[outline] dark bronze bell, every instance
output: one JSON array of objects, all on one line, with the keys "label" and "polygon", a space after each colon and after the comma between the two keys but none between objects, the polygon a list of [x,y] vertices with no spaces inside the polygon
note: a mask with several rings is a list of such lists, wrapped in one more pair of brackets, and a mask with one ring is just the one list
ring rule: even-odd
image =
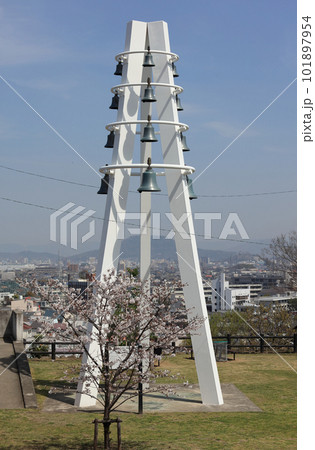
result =
[{"label": "dark bronze bell", "polygon": [[148,158],[148,167],[142,175],[142,179],[140,187],[138,188],[138,192],[142,193],[143,192],[159,192],[161,191],[159,187],[158,186],[156,179],[156,174],[152,168],[151,167],[151,158]]},{"label": "dark bronze bell", "polygon": [[119,101],[119,96],[116,92],[113,98],[112,97],[112,102],[109,108],[110,109],[118,109]]},{"label": "dark bronze bell", "polygon": [[190,150],[187,145],[186,140],[186,136],[183,135],[183,133],[180,133],[182,147],[182,151],[190,151]]},{"label": "dark bronze bell", "polygon": [[179,76],[177,72],[176,67],[174,63],[175,62],[172,62],[172,66],[173,76],[174,78]]},{"label": "dark bronze bell", "polygon": [[148,45],[147,52],[147,53],[144,58],[143,67],[154,67],[155,65],[153,61],[152,54],[150,52],[150,48]]},{"label": "dark bronze bell", "polygon": [[110,133],[107,138],[107,141],[104,147],[107,148],[113,148],[114,146],[115,135],[114,131],[110,131]]},{"label": "dark bronze bell", "polygon": [[141,138],[141,142],[157,142],[157,139],[155,135],[154,128],[151,124],[151,117],[152,116],[148,115],[148,120],[147,124],[144,128],[143,137]]},{"label": "dark bronze bell", "polygon": [[120,76],[122,75],[123,65],[122,60],[120,59],[116,67],[116,69],[114,73],[114,75]]},{"label": "dark bronze bell", "polygon": [[186,177],[186,178],[188,186],[189,199],[192,200],[192,199],[196,199],[198,198],[194,192],[193,189],[193,183],[191,179],[187,176]]},{"label": "dark bronze bell", "polygon": [[142,99],[142,102],[156,102],[156,98],[155,98],[153,89],[151,86],[151,80],[149,77],[147,80],[147,87],[145,88],[144,95]]},{"label": "dark bronze bell", "polygon": [[177,111],[183,111],[183,108],[181,104],[180,97],[179,99],[178,95],[176,95],[176,99]]},{"label": "dark bronze bell", "polygon": [[109,176],[109,174],[105,174],[103,178],[101,180],[101,185],[99,191],[98,190],[97,194],[105,194],[105,196],[108,192]]}]

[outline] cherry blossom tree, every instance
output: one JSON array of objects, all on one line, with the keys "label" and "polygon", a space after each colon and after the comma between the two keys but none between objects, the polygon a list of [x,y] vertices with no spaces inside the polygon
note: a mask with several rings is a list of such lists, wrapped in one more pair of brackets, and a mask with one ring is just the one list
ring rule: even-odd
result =
[{"label": "cherry blossom tree", "polygon": [[[152,370],[154,348],[162,348],[166,351],[171,351],[173,342],[194,332],[198,332],[198,328],[204,319],[196,317],[193,312],[185,310],[182,302],[175,298],[175,292],[183,284],[171,282],[151,281],[151,289],[146,285],[142,285],[136,278],[123,274],[116,275],[114,271],[109,271],[101,282],[95,279],[90,284],[87,290],[87,295],[79,294],[73,289],[69,289],[57,280],[49,280],[44,286],[33,280],[27,283],[27,287],[49,303],[56,313],[57,319],[62,317],[67,326],[66,330],[54,329],[50,323],[44,325],[40,333],[60,339],[79,342],[88,357],[88,364],[83,365],[78,380],[78,391],[96,398],[103,406],[104,448],[110,449],[110,435],[111,413],[131,397],[136,396],[139,383],[145,383],[151,392],[167,388],[155,382],[154,378],[169,375],[166,371],[162,373]],[[95,384],[99,385],[98,394],[92,388]]]}]

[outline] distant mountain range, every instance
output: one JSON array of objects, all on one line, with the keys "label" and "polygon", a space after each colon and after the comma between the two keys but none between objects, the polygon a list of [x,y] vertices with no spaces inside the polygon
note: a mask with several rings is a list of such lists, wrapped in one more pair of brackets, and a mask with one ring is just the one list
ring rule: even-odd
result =
[{"label": "distant mountain range", "polygon": [[[22,251],[17,252],[0,252],[0,260],[23,261],[26,257],[29,263],[40,260],[45,261],[50,260],[55,263],[57,262],[59,258],[58,254],[46,252]],[[240,260],[247,260],[253,257],[253,253],[230,251],[225,251],[198,248],[199,257],[209,258],[212,262],[221,262],[233,260],[233,262]],[[159,240],[152,240],[152,259],[158,259],[177,260],[174,240],[169,240],[161,239]],[[122,254],[121,259],[129,259],[137,261],[139,260],[139,236],[133,236],[123,241],[121,249]],[[64,262],[71,261],[69,262],[77,263],[81,261],[86,261],[91,257],[98,257],[98,250],[92,250],[82,253],[78,253],[71,256],[61,256],[60,259]]]}]

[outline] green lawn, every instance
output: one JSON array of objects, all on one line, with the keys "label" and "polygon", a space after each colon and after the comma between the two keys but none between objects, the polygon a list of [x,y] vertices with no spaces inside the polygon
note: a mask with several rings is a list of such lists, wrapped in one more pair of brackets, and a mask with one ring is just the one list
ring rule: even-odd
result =
[{"label": "green lawn", "polygon": [[[256,355],[236,355],[236,360],[218,364],[221,382],[234,384],[258,406],[262,409],[263,413],[159,413],[139,415],[135,414],[118,414],[123,421],[122,426],[123,449],[176,449],[180,450],[199,449],[296,449],[296,374],[275,354],[258,354]],[[35,410],[0,410],[1,435],[0,448],[13,449],[86,449],[92,447],[93,435],[92,421],[95,417],[102,418],[94,413],[43,413],[41,409],[50,387],[65,383],[59,381],[65,368],[72,362],[68,360],[58,360],[54,362],[43,360],[30,360],[33,377],[35,382],[39,408]],[[194,364],[185,354],[162,361],[161,367],[171,369],[175,374],[179,372],[191,383],[197,382]],[[296,355],[282,355],[292,366],[296,368]],[[115,435],[113,427],[113,440]]]}]

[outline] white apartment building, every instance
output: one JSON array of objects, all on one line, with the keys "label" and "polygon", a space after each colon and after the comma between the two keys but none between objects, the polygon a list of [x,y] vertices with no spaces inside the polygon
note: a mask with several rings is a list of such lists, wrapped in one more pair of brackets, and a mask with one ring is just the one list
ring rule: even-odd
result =
[{"label": "white apartment building", "polygon": [[225,280],[225,274],[221,273],[220,277],[212,281],[212,290],[211,297],[208,297],[207,305],[209,312],[224,311],[238,309],[240,309],[245,306],[249,306],[252,304],[251,299],[251,291],[249,285],[241,286],[243,285],[238,285],[230,286],[228,281]]},{"label": "white apartment building", "polygon": [[[204,283],[204,293],[208,312],[226,311],[230,310],[239,309],[249,306],[255,306],[255,300],[262,289],[262,284],[250,284],[230,285],[228,280],[226,281],[224,272],[222,273],[217,279]],[[182,290],[175,293],[178,298],[183,296]]]},{"label": "white apartment building", "polygon": [[267,307],[274,306],[272,307],[280,306],[287,309],[289,300],[292,300],[297,298],[297,293],[295,292],[289,292],[286,294],[278,294],[274,296],[263,296],[257,299],[256,302],[257,304],[261,304]]}]

